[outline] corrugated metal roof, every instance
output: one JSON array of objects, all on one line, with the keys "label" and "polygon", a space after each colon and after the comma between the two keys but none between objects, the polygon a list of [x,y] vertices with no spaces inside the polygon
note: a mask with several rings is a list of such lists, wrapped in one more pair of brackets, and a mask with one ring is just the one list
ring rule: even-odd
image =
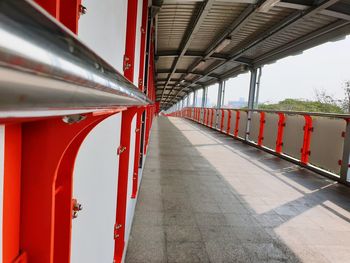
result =
[{"label": "corrugated metal roof", "polygon": [[161,102],[161,107],[166,108],[175,103],[192,90],[247,71],[251,67],[257,67],[270,62],[304,50],[311,47],[350,33],[350,0],[309,0],[305,1],[293,0],[223,0],[197,0],[193,1],[179,0],[164,0],[156,18],[157,38],[156,63],[157,75],[157,100]]}]

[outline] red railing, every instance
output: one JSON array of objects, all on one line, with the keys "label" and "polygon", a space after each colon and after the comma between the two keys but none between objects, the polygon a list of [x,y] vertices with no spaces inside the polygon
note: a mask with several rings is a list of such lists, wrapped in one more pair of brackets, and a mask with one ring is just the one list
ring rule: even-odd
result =
[{"label": "red railing", "polygon": [[[139,76],[139,89],[133,85],[135,50],[136,14],[139,1],[129,0],[128,11],[128,24],[126,40],[126,57],[123,76],[75,37],[72,33],[42,12],[33,2],[4,0],[1,5],[0,27],[4,36],[0,42],[0,87],[0,135],[4,153],[4,174],[3,211],[2,234],[3,242],[1,262],[70,262],[71,249],[72,221],[80,207],[73,196],[74,166],[79,149],[85,139],[94,128],[112,115],[121,115],[121,122],[119,148],[113,152],[113,158],[119,159],[118,173],[114,174],[118,180],[116,202],[115,226],[110,228],[115,246],[114,258],[109,261],[120,262],[125,251],[126,234],[126,209],[128,200],[137,196],[140,156],[146,154],[149,135],[156,112],[153,59],[153,44],[150,45],[150,61],[141,60]],[[51,0],[45,1],[37,0],[39,4],[75,33],[77,32],[80,0],[67,1]],[[148,1],[143,1],[145,5],[143,9],[142,24],[143,30],[147,24]],[[132,194],[127,196],[129,178],[132,173]],[[135,148],[131,149],[131,136],[135,132]],[[143,32],[141,49],[145,47],[145,32]],[[136,115],[136,130],[132,130],[132,122]],[[145,56],[146,51],[142,49],[139,56]],[[144,81],[146,75],[148,79],[146,90]],[[92,156],[95,149],[91,149]]]},{"label": "red railing", "polygon": [[350,115],[299,112],[281,111],[273,111],[234,109],[194,108],[186,108],[180,111],[168,114],[168,116],[175,116],[187,118],[219,131],[254,146],[301,165],[322,174],[344,183],[348,183],[349,150],[350,146],[349,129],[348,120],[350,119]]}]

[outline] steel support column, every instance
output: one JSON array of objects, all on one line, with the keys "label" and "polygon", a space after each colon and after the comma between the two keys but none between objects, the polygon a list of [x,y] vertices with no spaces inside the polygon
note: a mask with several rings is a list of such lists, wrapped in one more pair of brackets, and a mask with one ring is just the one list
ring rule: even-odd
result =
[{"label": "steel support column", "polygon": [[257,109],[258,109],[259,103],[260,86],[261,82],[262,71],[262,67],[260,67],[256,70],[258,70],[257,76],[256,91],[255,101],[254,105],[255,104],[254,108]]},{"label": "steel support column", "polygon": [[255,96],[256,92],[256,88],[257,72],[257,68],[251,68],[250,71],[251,76],[250,77],[250,82],[248,100],[248,116],[245,138],[247,141],[250,130],[250,125],[251,123],[252,111],[250,110],[254,109]]},{"label": "steel support column", "polygon": [[207,87],[203,87],[202,102],[201,108],[202,106],[202,108],[206,107],[207,101]]},{"label": "steel support column", "polygon": [[222,106],[223,95],[224,87],[224,82],[221,80],[220,79],[218,86],[218,92],[216,108],[219,110],[216,110],[216,115],[215,128],[217,128],[218,121],[219,119],[220,112],[219,108],[220,110]]},{"label": "steel support column", "polygon": [[196,107],[197,105],[197,96],[198,90],[195,90],[193,93],[193,105],[191,106]]},{"label": "steel support column", "polygon": [[217,102],[216,106],[217,104],[216,108],[219,109],[222,107],[223,92],[224,90],[224,83],[221,79],[219,82],[218,91]]}]

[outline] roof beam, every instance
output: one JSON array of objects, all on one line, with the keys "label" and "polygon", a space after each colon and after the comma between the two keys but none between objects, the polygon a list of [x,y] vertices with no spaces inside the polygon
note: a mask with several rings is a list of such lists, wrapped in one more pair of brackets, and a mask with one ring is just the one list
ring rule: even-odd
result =
[{"label": "roof beam", "polygon": [[[345,3],[336,3],[334,7],[327,9],[321,10],[320,13],[321,14],[332,17],[344,20],[350,21],[350,5]],[[305,10],[311,7],[313,6],[311,6],[306,4],[301,1],[295,0],[283,0],[285,1],[280,1],[275,5],[277,6],[294,9],[301,10]]]},{"label": "roof beam", "polygon": [[326,39],[331,39],[333,36],[336,37],[340,35],[345,35],[350,33],[350,22],[339,20],[327,26],[317,30],[310,34],[293,41],[284,46],[273,50],[259,57],[254,61],[254,65],[259,66],[263,65],[270,62],[281,58],[288,54],[300,52],[300,50],[304,50],[308,48],[325,42]]},{"label": "roof beam", "polygon": [[[176,58],[180,56],[180,54],[176,51],[161,51],[163,52],[158,52],[156,56],[157,60],[159,58],[165,58],[169,57],[172,58]],[[206,55],[200,52],[186,52],[186,54],[181,57],[192,58],[197,58],[204,59],[205,56]],[[212,59],[221,60],[225,60],[225,55],[219,54],[214,54],[209,57]]]},{"label": "roof beam", "polygon": [[[205,74],[205,72],[189,72],[185,70],[178,70],[173,74],[187,74],[185,75],[191,74],[200,76],[204,76]],[[157,74],[170,74],[169,70],[159,70],[158,69]],[[208,77],[219,79],[219,76],[215,74],[209,74]],[[185,78],[181,78],[179,79],[173,80],[179,82]],[[166,81],[163,79],[158,79],[158,80],[162,81]],[[169,82],[167,80],[167,82],[169,86]],[[168,80],[168,79],[169,78],[165,79]]]},{"label": "roof beam", "polygon": [[269,37],[273,35],[289,28],[293,26],[301,20],[312,16],[333,5],[340,0],[322,0],[318,5],[310,7],[306,10],[300,10],[296,12],[284,19],[282,21],[263,33],[259,35],[253,40],[249,40],[238,47],[225,62],[221,62],[208,71],[208,73],[201,76],[194,81],[193,81],[191,85],[195,83],[209,74],[227,62],[239,58],[245,51],[249,50]]},{"label": "roof beam", "polygon": [[[264,0],[260,1],[259,0],[259,4],[250,5],[230,24],[220,36],[213,41],[204,53],[205,54],[203,59],[200,59],[196,62],[191,65],[190,70],[191,71],[193,71],[199,64],[202,60],[208,58],[214,53],[215,53],[215,49],[221,44],[221,42],[231,35],[233,35],[237,32],[254,17],[260,5],[266,1]],[[225,64],[226,60],[222,61],[218,64],[220,65]],[[203,75],[203,76],[198,79],[201,79],[206,76]]]},{"label": "roof beam", "polygon": [[[194,63],[190,66],[189,71],[193,71],[199,64],[202,60],[208,59],[210,56],[214,54],[216,49],[221,43],[223,41],[228,37],[235,34],[237,32],[254,17],[257,11],[259,6],[265,2],[267,0],[259,0],[261,1],[256,1],[254,4],[250,5],[234,20],[232,22],[219,37],[214,40],[207,49],[204,53],[204,54],[203,58],[199,59]],[[225,64],[224,63],[228,60],[223,60],[225,61],[220,61],[219,65]]]},{"label": "roof beam", "polygon": [[[172,76],[176,70],[181,59],[184,56],[194,37],[199,30],[204,20],[212,6],[215,1],[216,0],[206,0],[202,5],[194,23],[194,26],[187,30],[187,31],[186,35],[185,35],[181,45],[181,50],[180,54],[175,60],[175,62],[172,69],[167,81],[166,85],[166,87],[170,80],[171,80]],[[164,93],[163,92],[161,101],[163,98]]]}]

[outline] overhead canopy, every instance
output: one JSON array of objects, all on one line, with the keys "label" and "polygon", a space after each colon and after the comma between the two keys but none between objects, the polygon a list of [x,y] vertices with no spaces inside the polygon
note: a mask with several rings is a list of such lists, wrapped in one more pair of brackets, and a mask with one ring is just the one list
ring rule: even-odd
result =
[{"label": "overhead canopy", "polygon": [[251,67],[258,67],[276,60],[302,51],[309,48],[346,35],[350,33],[350,0],[280,0],[267,0],[263,1],[251,0],[163,0],[154,0],[153,4],[157,7],[156,24],[156,70],[157,100],[161,102],[161,108],[166,109],[185,96],[191,91],[214,83],[221,79],[226,79],[237,75],[247,70]]}]

